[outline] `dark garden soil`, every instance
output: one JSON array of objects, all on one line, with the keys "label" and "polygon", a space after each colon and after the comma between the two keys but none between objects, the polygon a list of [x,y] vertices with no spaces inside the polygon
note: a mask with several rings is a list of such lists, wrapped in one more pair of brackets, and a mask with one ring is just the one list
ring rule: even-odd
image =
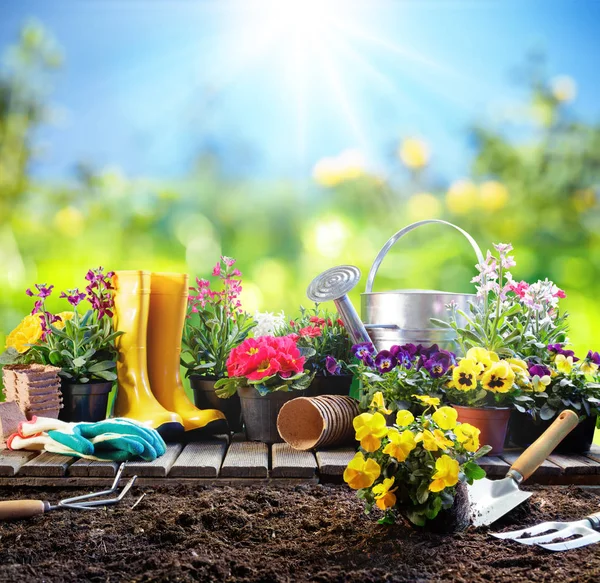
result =
[{"label": "dark garden soil", "polygon": [[[292,581],[335,582],[348,581],[364,583],[376,581],[421,582],[515,582],[528,581],[594,583],[600,581],[600,543],[569,552],[555,553],[489,537],[488,529],[470,530],[454,535],[436,535],[401,524],[389,527],[376,524],[377,515],[366,516],[354,494],[345,486],[318,485],[287,488],[258,487],[148,488],[134,490],[119,506],[97,511],[64,510],[18,522],[0,523],[0,581],[20,582],[57,581],[206,581],[281,582]],[[600,492],[595,489],[538,487],[530,500],[494,525],[494,530],[514,529],[553,519],[571,520],[599,510]],[[45,498],[55,502],[62,496],[74,495],[74,491],[0,488],[0,499]],[[133,510],[132,505],[145,490],[146,495]]]}]

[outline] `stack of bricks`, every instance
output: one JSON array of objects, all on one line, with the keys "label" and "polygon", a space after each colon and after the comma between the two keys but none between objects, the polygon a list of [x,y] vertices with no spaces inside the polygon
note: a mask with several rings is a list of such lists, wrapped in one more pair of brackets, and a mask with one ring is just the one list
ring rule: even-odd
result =
[{"label": "stack of bricks", "polygon": [[3,380],[5,397],[7,402],[14,401],[29,420],[34,416],[57,418],[62,404],[62,394],[60,390],[60,378],[58,374],[60,368],[48,365],[31,364],[33,365],[8,365],[3,368]]}]

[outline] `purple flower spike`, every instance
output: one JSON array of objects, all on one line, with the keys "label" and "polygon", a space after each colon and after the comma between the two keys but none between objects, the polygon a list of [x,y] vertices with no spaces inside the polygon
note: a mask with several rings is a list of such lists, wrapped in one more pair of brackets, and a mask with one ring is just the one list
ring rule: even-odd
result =
[{"label": "purple flower spike", "polygon": [[448,371],[453,362],[453,354],[446,351],[441,351],[434,354],[428,359],[423,362],[423,366],[432,378],[440,378]]},{"label": "purple flower spike", "polygon": [[391,354],[391,352],[387,350],[381,350],[377,355],[375,359],[375,364],[379,372],[382,373],[388,372],[394,368],[398,363],[397,358]]},{"label": "purple flower spike", "polygon": [[73,290],[68,290],[68,293],[64,292],[61,293],[60,298],[66,298],[71,305],[75,307],[82,301],[86,298],[86,293],[80,292],[77,288]]},{"label": "purple flower spike", "polygon": [[361,360],[366,363],[365,357],[374,355],[374,348],[373,344],[369,342],[361,343],[352,346],[352,351],[353,355],[357,358]]},{"label": "purple flower spike", "polygon": [[551,372],[549,368],[543,365],[538,364],[534,364],[529,366],[528,370],[531,377],[536,376],[540,377],[546,376],[550,376]]},{"label": "purple flower spike", "polygon": [[339,375],[341,371],[341,367],[333,356],[326,356],[326,361],[325,365],[328,372],[332,375]]}]

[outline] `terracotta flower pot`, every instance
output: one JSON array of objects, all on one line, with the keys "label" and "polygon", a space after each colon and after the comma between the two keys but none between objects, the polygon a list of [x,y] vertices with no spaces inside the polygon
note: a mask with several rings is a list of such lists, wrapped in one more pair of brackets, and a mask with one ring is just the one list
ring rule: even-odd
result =
[{"label": "terracotta flower pot", "polygon": [[511,411],[510,407],[488,408],[481,408],[452,405],[458,411],[458,421],[462,423],[468,423],[480,429],[480,433],[479,440],[481,445],[490,445],[492,448],[488,455],[497,455],[503,452],[507,429]]},{"label": "terracotta flower pot", "polygon": [[214,386],[219,377],[213,376],[191,375],[189,379],[194,398],[194,404],[200,409],[215,409],[221,411],[225,414],[230,431],[235,432],[233,433],[242,431],[241,405],[239,395],[235,394],[226,399],[222,399],[217,396],[215,392]]},{"label": "terracotta flower pot", "polygon": [[306,391],[306,397],[314,397],[324,395],[339,395],[348,396],[354,375],[349,374],[335,375],[327,375],[317,374]]}]

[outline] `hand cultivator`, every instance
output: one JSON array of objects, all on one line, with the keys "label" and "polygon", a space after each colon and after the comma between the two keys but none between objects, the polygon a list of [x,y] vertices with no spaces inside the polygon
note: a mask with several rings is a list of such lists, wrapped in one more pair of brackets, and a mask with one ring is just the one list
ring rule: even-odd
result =
[{"label": "hand cultivator", "polygon": [[119,483],[125,464],[121,464],[117,472],[111,488],[107,490],[64,499],[60,501],[55,505],[51,505],[48,501],[31,499],[25,500],[4,501],[0,503],[0,520],[10,520],[30,517],[48,512],[52,510],[69,508],[83,510],[91,509],[116,504],[121,501],[135,483],[137,476],[132,477],[117,496],[112,498],[104,498],[102,497],[109,496],[117,491]]}]

